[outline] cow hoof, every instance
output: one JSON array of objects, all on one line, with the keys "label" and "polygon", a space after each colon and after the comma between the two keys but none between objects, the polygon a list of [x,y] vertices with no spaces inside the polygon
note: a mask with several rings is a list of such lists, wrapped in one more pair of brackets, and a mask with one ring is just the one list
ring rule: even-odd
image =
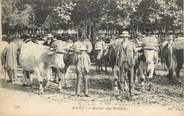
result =
[{"label": "cow hoof", "polygon": [[39,95],[43,95],[44,93],[44,88],[39,88]]},{"label": "cow hoof", "polygon": [[32,87],[32,85],[30,84],[24,84],[21,86],[26,87]]},{"label": "cow hoof", "polygon": [[149,83],[148,86],[148,91],[153,91],[153,87],[152,83]]},{"label": "cow hoof", "polygon": [[119,92],[119,90],[117,86],[112,89],[116,92]]},{"label": "cow hoof", "polygon": [[116,98],[118,100],[119,100],[123,97],[121,95],[117,95]]},{"label": "cow hoof", "polygon": [[61,93],[62,91],[62,89],[61,88],[57,88],[57,92]]},{"label": "cow hoof", "polygon": [[133,96],[132,98],[132,95],[128,94],[126,97],[127,100],[132,100]]},{"label": "cow hoof", "polygon": [[142,88],[141,90],[144,94],[146,92],[145,88]]},{"label": "cow hoof", "polygon": [[7,83],[13,83],[13,81],[12,80],[8,80]]},{"label": "cow hoof", "polygon": [[44,91],[39,91],[39,95],[43,95],[44,93]]},{"label": "cow hoof", "polygon": [[60,82],[57,80],[52,81],[57,84]]},{"label": "cow hoof", "polygon": [[78,94],[75,95],[78,97],[82,97],[82,95]]}]

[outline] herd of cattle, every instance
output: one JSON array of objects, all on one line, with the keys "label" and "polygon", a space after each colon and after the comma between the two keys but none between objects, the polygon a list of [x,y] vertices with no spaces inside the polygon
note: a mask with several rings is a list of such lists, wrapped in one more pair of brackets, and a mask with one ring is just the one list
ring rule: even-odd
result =
[{"label": "herd of cattle", "polygon": [[[184,38],[180,37],[175,39],[175,40],[170,47],[167,40],[158,43],[156,49],[147,49],[143,44],[139,45],[139,44],[134,42],[136,49],[136,57],[134,57],[134,61],[133,66],[129,67],[128,71],[122,71],[120,66],[117,63],[119,47],[122,44],[110,44],[107,48],[102,50],[102,54],[100,54],[100,58],[97,54],[98,57],[96,65],[100,67],[105,66],[107,72],[107,67],[110,66],[114,75],[113,76],[113,88],[119,91],[128,91],[131,97],[135,83],[140,83],[144,89],[144,83],[151,83],[152,78],[154,73],[155,67],[159,60],[167,66],[168,74],[167,76],[170,81],[174,81],[176,78],[173,77],[173,73],[176,72],[177,79],[181,78],[179,74],[182,68],[184,60],[183,49],[184,42]],[[67,70],[70,65],[76,65],[75,61],[77,61],[77,57],[75,53],[71,50],[66,50],[61,44],[60,48],[64,51],[59,53],[63,57],[60,61],[59,66],[55,58],[58,53],[51,50],[48,46],[40,45],[31,42],[27,43],[21,40],[16,40],[15,42],[20,50],[19,57],[19,62],[25,73],[24,74],[26,80],[29,72],[34,72],[40,83],[39,89],[42,94],[45,86],[42,85],[43,80],[46,79],[51,78],[50,68],[55,67],[59,68],[63,70],[63,76]],[[62,87],[61,80],[59,80],[58,85],[58,90],[61,90]],[[125,86],[121,86],[120,82],[122,78],[124,78]],[[55,40],[59,42],[63,40],[61,40]],[[67,42],[64,43],[67,44]],[[101,52],[96,52],[99,53]]]}]

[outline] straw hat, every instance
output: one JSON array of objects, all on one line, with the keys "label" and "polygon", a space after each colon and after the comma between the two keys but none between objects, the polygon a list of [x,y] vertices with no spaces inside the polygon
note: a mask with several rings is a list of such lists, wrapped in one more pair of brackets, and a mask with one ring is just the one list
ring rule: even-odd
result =
[{"label": "straw hat", "polygon": [[127,31],[123,31],[121,35],[120,33],[120,37],[130,37],[129,32]]},{"label": "straw hat", "polygon": [[50,33],[46,36],[49,38],[50,36],[50,38],[55,37]]},{"label": "straw hat", "polygon": [[169,35],[168,38],[168,40],[173,40],[174,38],[174,36],[173,35]]},{"label": "straw hat", "polygon": [[102,39],[99,35],[97,38],[96,36],[96,41],[98,41],[102,40]]},{"label": "straw hat", "polygon": [[80,51],[86,51],[87,49],[84,45],[80,47]]}]

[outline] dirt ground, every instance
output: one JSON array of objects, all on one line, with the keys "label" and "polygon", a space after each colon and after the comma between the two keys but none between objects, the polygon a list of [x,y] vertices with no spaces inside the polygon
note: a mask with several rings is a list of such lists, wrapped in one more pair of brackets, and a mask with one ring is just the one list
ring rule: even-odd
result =
[{"label": "dirt ground", "polygon": [[[58,93],[55,88],[56,88],[56,83],[50,82],[49,86],[46,91],[44,95],[39,95],[36,88],[33,89],[28,87],[26,88],[21,85],[22,76],[18,78],[14,84],[5,82],[3,73],[1,71],[0,76],[0,115],[36,115],[87,115],[103,115],[101,114],[110,115],[130,115],[153,116],[167,113],[167,116],[171,116],[175,115],[180,116],[184,116],[184,89],[181,84],[172,84],[167,80],[165,71],[158,71],[156,72],[158,76],[155,76],[153,83],[154,87],[154,91],[147,91],[143,92],[138,90],[135,91],[133,99],[129,100],[125,99],[117,99],[116,93],[112,92],[111,87],[112,72],[109,68],[108,75],[103,72],[100,74],[95,71],[95,67],[92,67],[89,76],[89,91],[90,97],[76,97],[75,94],[76,75],[73,73],[72,68],[69,71],[68,76],[65,80],[68,86],[67,88],[64,88],[62,93]],[[181,73],[182,78],[184,73]]]}]

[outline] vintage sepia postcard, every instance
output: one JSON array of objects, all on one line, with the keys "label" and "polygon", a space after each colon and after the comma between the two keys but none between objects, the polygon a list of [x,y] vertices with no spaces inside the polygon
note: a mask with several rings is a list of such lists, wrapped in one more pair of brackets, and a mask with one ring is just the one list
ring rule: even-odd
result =
[{"label": "vintage sepia postcard", "polygon": [[0,84],[0,116],[93,116],[98,115],[113,116],[184,116],[184,0],[0,0]]}]

